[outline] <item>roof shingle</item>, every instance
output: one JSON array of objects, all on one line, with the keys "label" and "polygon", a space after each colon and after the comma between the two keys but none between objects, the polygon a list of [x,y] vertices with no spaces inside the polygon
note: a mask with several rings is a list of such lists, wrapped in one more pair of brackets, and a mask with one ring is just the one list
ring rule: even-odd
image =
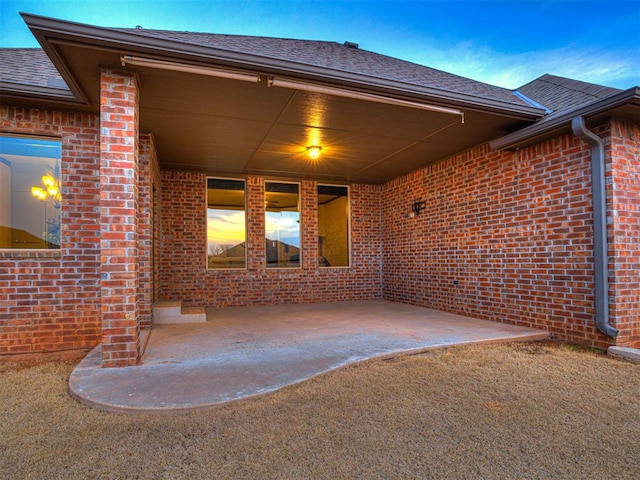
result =
[{"label": "roof shingle", "polygon": [[535,101],[541,104],[552,111],[552,115],[575,109],[580,106],[608,97],[621,91],[618,89],[547,74],[546,74],[534,80],[519,88],[518,91]]},{"label": "roof shingle", "polygon": [[57,70],[43,50],[38,48],[2,48],[0,51],[0,81],[9,82],[25,85],[30,85],[40,87],[58,88],[64,90],[69,90]]},{"label": "roof shingle", "polygon": [[122,32],[166,40],[248,54],[302,64],[315,66],[413,85],[473,96],[521,106],[528,104],[513,94],[511,90],[494,86],[421,65],[357,48],[353,48],[336,42],[250,36],[141,29],[112,29]]}]

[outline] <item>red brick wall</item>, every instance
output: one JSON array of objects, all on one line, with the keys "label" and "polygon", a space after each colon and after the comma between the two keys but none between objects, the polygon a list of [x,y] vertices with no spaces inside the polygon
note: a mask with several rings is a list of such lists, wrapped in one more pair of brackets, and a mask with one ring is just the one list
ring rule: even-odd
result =
[{"label": "red brick wall", "polygon": [[[492,151],[486,146],[481,146],[390,182],[384,186],[383,199],[384,298],[481,318],[545,329],[557,338],[604,348],[613,342],[598,332],[594,324],[593,265],[590,147],[569,134],[517,152]],[[637,220],[637,203],[629,208],[633,194],[637,200],[637,155],[635,162],[628,162],[622,169],[629,173],[635,168],[635,188],[624,201],[627,206],[627,221]],[[627,298],[634,302],[637,314],[637,268],[634,279],[632,274],[623,281]],[[421,198],[425,203],[425,210],[413,218],[409,217],[412,200]],[[631,261],[623,260],[625,268],[638,261],[637,250]],[[619,240],[630,250],[631,235]],[[606,133],[607,125],[595,130],[600,135]],[[630,161],[633,155],[625,154]]]},{"label": "red brick wall", "polygon": [[161,173],[161,227],[160,256],[156,261],[160,264],[159,285],[159,299],[178,299],[189,300],[192,305],[203,305],[193,300],[204,296],[204,289],[202,284],[206,258],[202,253],[206,247],[206,189],[205,178],[202,174],[167,171]]},{"label": "red brick wall", "polygon": [[206,175],[199,173],[164,171],[162,175],[162,247],[159,297],[165,299],[183,299],[186,305],[211,306],[259,305],[285,303],[324,302],[380,298],[381,294],[380,186],[352,185],[350,190],[352,221],[352,268],[318,268],[317,263],[317,215],[316,182],[301,181],[303,265],[301,269],[267,269],[265,265],[264,216],[264,179],[255,176],[247,178],[247,242],[248,260],[247,269],[234,271],[206,270]]},{"label": "red brick wall", "polygon": [[[590,147],[569,135],[517,152],[497,152],[481,146],[380,186],[352,185],[350,190],[352,263],[350,268],[317,268],[317,213],[316,182],[301,181],[303,264],[301,269],[266,269],[264,261],[264,178],[247,178],[248,267],[241,271],[206,271],[206,176],[201,173],[159,171],[152,135],[140,136],[140,176],[136,247],[139,263],[138,317],[142,327],[149,325],[149,307],[154,298],[184,299],[187,305],[228,306],[386,298],[493,320],[547,329],[558,338],[603,348],[612,343],[594,327]],[[100,129],[98,116],[2,106],[0,110],[0,130],[9,133],[47,135],[62,139],[62,248],[58,251],[0,251],[0,356],[89,349],[100,342],[101,323],[100,238]],[[593,130],[605,138],[607,162],[611,320],[620,331],[617,344],[640,347],[640,178],[640,127],[614,120]],[[422,198],[427,209],[410,219],[412,200]],[[136,342],[137,332],[123,342]]]},{"label": "red brick wall", "polygon": [[161,206],[156,194],[160,186],[160,173],[153,135],[149,134],[140,134],[139,171],[138,231],[139,257],[139,290],[138,294],[140,327],[146,329],[151,327],[152,319],[152,305],[155,299],[155,287],[160,266],[153,259],[159,257],[155,240],[159,235],[159,214]]},{"label": "red brick wall", "polygon": [[612,322],[620,331],[617,341],[618,345],[625,345],[640,348],[640,125],[633,125],[623,122],[613,121],[611,125],[611,142],[609,146],[608,178],[610,181],[608,194],[610,217],[610,257],[612,304],[610,311]]},{"label": "red brick wall", "polygon": [[61,210],[62,226],[60,251],[0,251],[0,355],[32,354],[44,352],[63,352],[76,349],[90,349],[100,342],[99,217],[99,121],[95,115],[76,113],[46,111],[2,105],[0,109],[0,131],[20,134],[33,134],[57,137],[62,141],[61,179],[63,200]]},{"label": "red brick wall", "polygon": [[138,91],[137,78],[134,74],[104,70],[101,74],[100,91],[100,190],[101,306],[102,328],[102,364],[106,367],[136,365],[139,355],[139,255],[138,232],[138,176],[139,172]]}]

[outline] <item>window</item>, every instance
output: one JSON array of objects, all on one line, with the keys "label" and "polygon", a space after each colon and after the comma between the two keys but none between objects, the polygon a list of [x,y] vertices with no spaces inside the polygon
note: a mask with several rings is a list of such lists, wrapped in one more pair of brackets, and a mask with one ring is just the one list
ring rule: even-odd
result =
[{"label": "window", "polygon": [[299,197],[299,184],[266,182],[265,187],[265,214],[266,236],[266,263],[267,267],[275,268],[300,267],[300,220]]},{"label": "window", "polygon": [[207,182],[207,267],[213,269],[246,268],[246,236],[245,207],[245,181],[237,180],[209,178]]},{"label": "window", "polygon": [[61,192],[60,177],[61,142],[58,140],[0,134],[0,249],[60,249]]},{"label": "window", "polygon": [[318,185],[318,230],[319,266],[349,266],[349,205],[348,186],[338,186]]}]

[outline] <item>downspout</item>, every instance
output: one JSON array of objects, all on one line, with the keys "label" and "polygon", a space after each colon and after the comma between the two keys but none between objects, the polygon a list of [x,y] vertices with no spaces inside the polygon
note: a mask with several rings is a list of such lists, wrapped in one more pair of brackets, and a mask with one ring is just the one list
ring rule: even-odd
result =
[{"label": "downspout", "polygon": [[608,251],[606,209],[604,148],[602,139],[586,128],[583,116],[579,116],[572,119],[571,125],[574,135],[591,145],[593,210],[594,222],[594,255],[595,277],[595,322],[599,331],[614,339],[619,331],[609,323],[608,295]]}]

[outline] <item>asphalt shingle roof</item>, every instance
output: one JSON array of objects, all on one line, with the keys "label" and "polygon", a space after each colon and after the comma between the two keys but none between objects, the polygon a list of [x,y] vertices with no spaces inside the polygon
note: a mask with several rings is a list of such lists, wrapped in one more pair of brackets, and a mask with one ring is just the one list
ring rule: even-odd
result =
[{"label": "asphalt shingle roof", "polygon": [[38,48],[2,48],[0,51],[0,80],[6,82],[43,87],[57,88],[68,90],[62,78],[44,51]]},{"label": "asphalt shingle roof", "polygon": [[552,111],[552,115],[562,113],[601,99],[608,97],[621,91],[618,89],[547,74],[546,74],[534,80],[519,88],[518,91],[535,101],[541,104]]},{"label": "asphalt shingle roof", "polygon": [[[113,29],[109,30],[124,32],[140,36],[179,42],[189,45],[196,45],[290,62],[309,65],[417,86],[452,92],[518,105],[530,105],[509,90],[403,60],[334,42],[251,36],[140,29]],[[546,74],[520,87],[518,91],[552,111],[552,116],[618,93],[618,89]],[[38,48],[1,48],[0,53],[0,80],[25,85],[58,88],[68,90],[62,78],[43,50]]]},{"label": "asphalt shingle roof", "polygon": [[155,38],[214,48],[320,67],[403,83],[474,96],[522,106],[528,104],[513,94],[511,90],[487,84],[414,63],[334,42],[236,35],[141,29],[112,29],[119,31]]}]

